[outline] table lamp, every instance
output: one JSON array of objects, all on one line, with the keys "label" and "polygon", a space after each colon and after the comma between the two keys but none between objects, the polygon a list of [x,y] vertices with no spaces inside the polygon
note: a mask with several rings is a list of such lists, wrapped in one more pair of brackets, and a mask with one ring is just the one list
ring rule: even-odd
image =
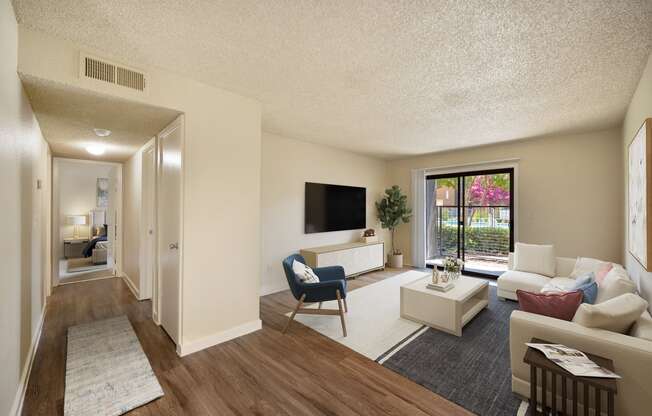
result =
[{"label": "table lamp", "polygon": [[74,239],[78,239],[80,238],[79,233],[79,225],[86,225],[86,216],[84,215],[68,215],[66,219],[66,223],[69,225],[74,225],[74,229],[73,236]]}]

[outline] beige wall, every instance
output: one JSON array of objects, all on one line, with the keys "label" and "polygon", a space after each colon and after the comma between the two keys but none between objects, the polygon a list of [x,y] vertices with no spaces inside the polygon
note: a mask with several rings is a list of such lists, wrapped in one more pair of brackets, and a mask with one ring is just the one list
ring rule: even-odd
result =
[{"label": "beige wall", "polygon": [[623,164],[624,179],[622,184],[625,193],[625,197],[623,206],[624,214],[624,222],[623,255],[625,259],[625,266],[635,282],[637,282],[640,292],[652,305],[652,273],[644,269],[629,253],[627,249],[627,200],[626,196],[628,187],[627,161],[629,144],[640,127],[646,118],[652,118],[652,55],[651,55],[645,68],[638,86],[627,111],[622,130]]},{"label": "beige wall", "polygon": [[[17,29],[12,6],[8,0],[1,0],[0,5],[0,192],[2,200],[2,209],[0,217],[0,253],[1,258],[0,289],[0,414],[5,415],[14,412],[21,394],[21,386],[30,357],[32,344],[39,331],[44,305],[45,290],[44,280],[49,277],[45,261],[50,246],[48,242],[49,194],[48,149],[16,72],[17,60]],[[41,180],[42,188],[37,190],[37,180]]]},{"label": "beige wall", "polygon": [[[400,186],[407,194],[411,195],[411,169],[436,168],[518,158],[517,201],[518,207],[516,229],[518,241],[532,243],[553,243],[559,256],[586,256],[621,262],[622,258],[622,166],[620,130],[615,129],[584,134],[560,135],[440,153],[389,162],[389,180]],[[410,224],[401,225],[397,238],[399,247],[408,249],[406,259],[411,260],[410,239]]]},{"label": "beige wall", "polygon": [[308,234],[304,234],[304,190],[305,182],[314,182],[366,187],[367,191],[367,228],[375,228],[383,239],[388,241],[386,232],[381,229],[376,217],[375,201],[380,199],[386,187],[386,161],[380,160],[329,147],[286,138],[264,132],[262,144],[262,250],[261,295],[288,289],[287,283],[281,264],[283,258],[304,248],[355,241],[361,236],[361,230]]},{"label": "beige wall", "polygon": [[[183,238],[181,332],[182,350],[191,350],[195,345],[207,346],[214,342],[221,341],[260,326],[258,297],[260,281],[260,168],[261,152],[260,133],[261,105],[256,101],[155,68],[147,68],[149,94],[143,96],[124,89],[117,89],[81,80],[78,76],[79,54],[82,47],[20,26],[19,31],[19,72],[30,76],[171,109],[185,113],[185,140],[183,182]],[[103,52],[83,49],[96,55],[109,58]]]}]

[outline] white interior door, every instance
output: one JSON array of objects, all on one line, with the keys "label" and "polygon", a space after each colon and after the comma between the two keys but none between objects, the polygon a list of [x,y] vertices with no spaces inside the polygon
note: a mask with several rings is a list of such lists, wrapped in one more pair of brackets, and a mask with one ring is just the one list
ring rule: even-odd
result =
[{"label": "white interior door", "polygon": [[159,135],[159,180],[157,209],[158,215],[158,253],[159,265],[158,272],[160,295],[160,323],[173,340],[178,344],[180,340],[180,294],[181,218],[181,185],[183,133],[182,118],[180,117]]},{"label": "white interior door", "polygon": [[[156,251],[155,196],[156,154],[155,144],[153,144],[143,151],[142,158],[142,227],[141,231],[142,239],[142,261],[140,285],[139,292],[142,299],[147,299],[152,298],[152,289],[154,280]],[[154,297],[153,306],[154,321],[159,323],[158,312],[158,299]]]}]

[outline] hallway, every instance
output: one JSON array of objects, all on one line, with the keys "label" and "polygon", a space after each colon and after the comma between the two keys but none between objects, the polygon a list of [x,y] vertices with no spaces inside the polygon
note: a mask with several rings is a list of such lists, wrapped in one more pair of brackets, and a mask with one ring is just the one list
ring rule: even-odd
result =
[{"label": "hallway", "polygon": [[[111,278],[56,287],[49,299],[43,332],[28,385],[23,415],[63,415],[63,406],[66,346],[66,331],[69,326],[125,314],[129,319],[166,395],[127,414],[132,415],[229,415],[233,414],[342,415],[366,414],[467,415],[465,410],[384,367],[298,323],[294,324],[286,336],[279,331],[286,320],[285,314],[293,303],[289,290],[261,298],[262,330],[181,358],[176,355],[172,341],[151,319],[151,301],[138,302],[121,278]],[[394,271],[383,271],[368,274],[351,282],[352,290],[393,275]]]}]

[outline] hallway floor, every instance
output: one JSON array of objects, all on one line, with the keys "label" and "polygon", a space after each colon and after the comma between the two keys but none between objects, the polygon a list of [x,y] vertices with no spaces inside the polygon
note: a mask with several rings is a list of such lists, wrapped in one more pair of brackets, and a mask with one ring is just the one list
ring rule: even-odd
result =
[{"label": "hallway floor", "polygon": [[[283,315],[296,304],[288,290],[261,298],[262,330],[181,358],[177,356],[173,342],[151,319],[151,301],[138,302],[120,277],[60,286],[55,288],[49,300],[43,331],[30,378],[23,410],[23,415],[63,415],[63,408],[66,344],[66,331],[69,326],[124,314],[128,316],[165,393],[163,397],[128,413],[134,415],[246,415],[250,414],[289,415],[398,415],[469,415],[465,410],[386,368],[298,323],[294,322],[287,336],[280,332],[287,318]],[[351,290],[396,274],[399,270],[388,270],[368,274],[351,281],[349,285]]]}]

